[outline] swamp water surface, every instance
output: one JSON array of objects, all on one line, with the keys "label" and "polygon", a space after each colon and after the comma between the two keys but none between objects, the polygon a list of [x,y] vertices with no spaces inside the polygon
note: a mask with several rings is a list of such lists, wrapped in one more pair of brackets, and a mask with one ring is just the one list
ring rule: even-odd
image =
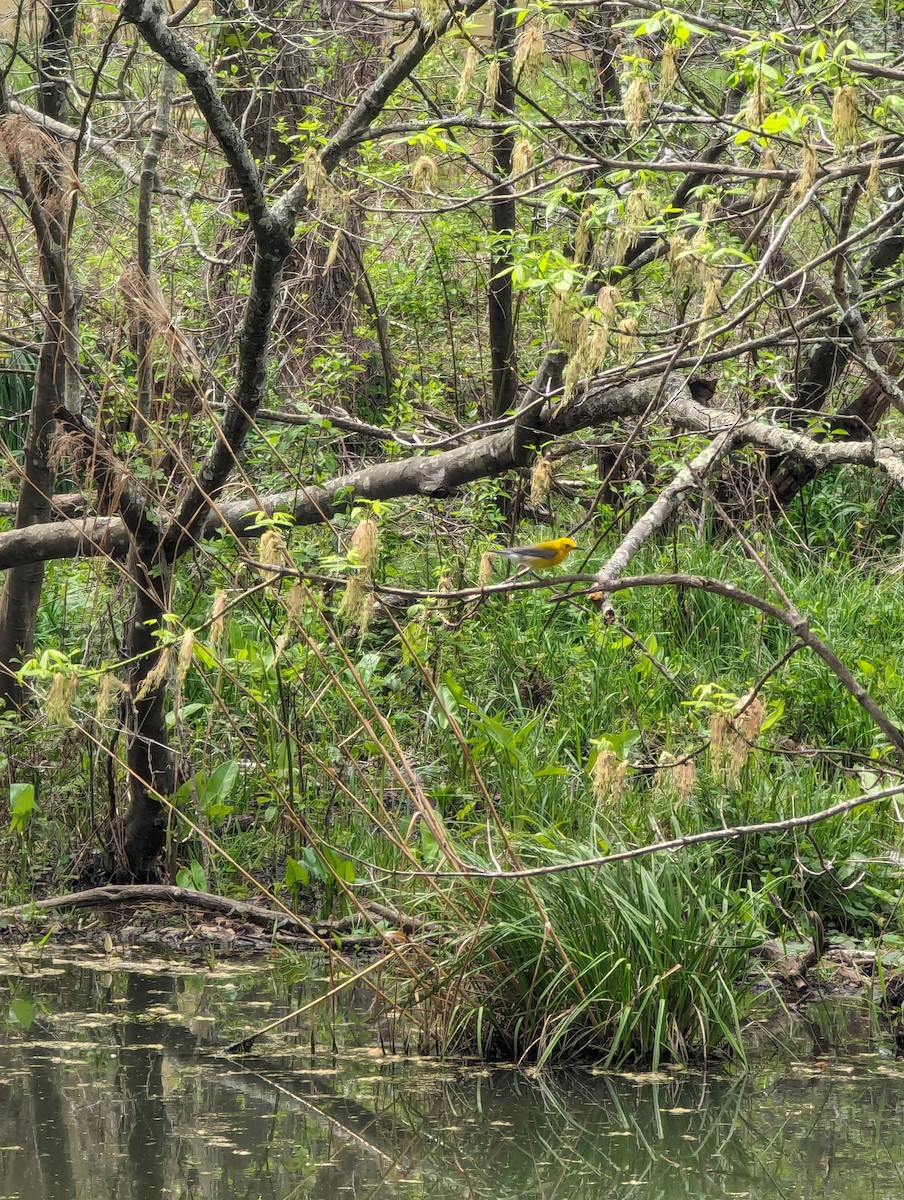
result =
[{"label": "swamp water surface", "polygon": [[806,1019],[782,1031],[783,1043],[748,1073],[671,1071],[648,1075],[553,1072],[539,1078],[511,1069],[453,1065],[393,1056],[376,1045],[369,996],[357,992],[332,1014],[306,1015],[262,1041],[242,1060],[224,1058],[218,1050],[323,991],[325,983],[312,975],[259,964],[218,964],[213,971],[180,967],[164,960],[106,960],[88,965],[55,950],[53,960],[22,951],[0,955],[0,1200],[156,1200],[164,1198],[311,1200],[345,1197],[574,1200],[619,1198],[748,1197],[752,1200],[900,1200],[904,1195],[904,1067],[887,1048],[873,1046],[864,1014],[838,1003],[812,1007]]}]

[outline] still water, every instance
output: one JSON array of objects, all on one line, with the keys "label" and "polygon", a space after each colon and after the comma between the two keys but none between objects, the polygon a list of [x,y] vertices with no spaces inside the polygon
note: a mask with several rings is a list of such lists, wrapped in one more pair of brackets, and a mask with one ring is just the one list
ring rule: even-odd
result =
[{"label": "still water", "polygon": [[0,1200],[161,1200],[165,1198],[301,1200],[358,1197],[410,1200],[432,1199],[669,1200],[680,1197],[746,1197],[752,1200],[899,1200],[904,1194],[904,1064],[871,1038],[869,1022],[854,1009],[836,1004],[815,1007],[776,1043],[772,1032],[762,1040],[771,1050],[751,1073],[664,1072],[654,1076],[567,1072],[535,1077],[515,1070],[407,1059],[375,1044],[369,996],[360,992],[331,1013],[305,1014],[241,1060],[224,1058],[219,1049],[324,990],[308,967],[219,964],[211,971],[159,961],[85,960],[12,956],[0,957]]}]

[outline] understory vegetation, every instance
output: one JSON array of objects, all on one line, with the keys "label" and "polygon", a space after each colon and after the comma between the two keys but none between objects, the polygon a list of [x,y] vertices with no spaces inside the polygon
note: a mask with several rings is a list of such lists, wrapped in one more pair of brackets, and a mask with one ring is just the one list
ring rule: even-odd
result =
[{"label": "understory vegetation", "polygon": [[[354,916],[380,939],[374,992],[418,1025],[430,1050],[548,1063],[589,1058],[607,1066],[742,1053],[756,974],[751,951],[767,939],[902,946],[904,666],[901,656],[904,510],[899,310],[904,124],[892,18],[879,3],[843,3],[824,30],[794,11],[709,6],[705,17],[630,3],[339,5],[218,4],[175,12],[127,1],[118,16],[106,7],[54,0],[20,14],[3,36],[3,322],[0,328],[0,568],[0,769],[8,803],[0,882],[9,906],[99,883],[158,882],[258,902],[323,924]],[[554,573],[520,574],[492,550],[572,536],[578,546]],[[340,971],[361,972],[337,933],[321,939]]]}]

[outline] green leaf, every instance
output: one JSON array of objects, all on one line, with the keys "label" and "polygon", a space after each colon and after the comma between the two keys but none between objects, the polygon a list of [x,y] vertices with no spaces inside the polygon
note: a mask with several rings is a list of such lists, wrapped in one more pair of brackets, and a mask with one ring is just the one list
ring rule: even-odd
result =
[{"label": "green leaf", "polygon": [[8,1017],[9,1022],[18,1025],[26,1031],[30,1028],[34,1019],[36,1006],[33,1001],[25,997],[19,997],[10,1002]]},{"label": "green leaf", "polygon": [[422,824],[420,830],[421,853],[423,862],[428,865],[438,860],[440,856],[440,849],[436,839],[432,833]]},{"label": "green leaf", "polygon": [[178,886],[189,890],[202,891],[207,891],[207,880],[205,872],[201,863],[193,859],[189,866],[178,871],[176,881]]},{"label": "green leaf", "polygon": [[193,655],[202,665],[208,669],[213,669],[218,665],[218,661],[203,643],[197,642],[193,648]]},{"label": "green leaf", "polygon": [[212,803],[207,806],[206,811],[207,817],[212,820],[218,820],[230,816],[235,811],[235,807],[231,804],[219,803]]},{"label": "green leaf", "polygon": [[285,884],[289,887],[294,887],[299,886],[306,888],[309,886],[310,877],[308,870],[305,865],[290,856],[287,856],[285,875]]},{"label": "green leaf", "polygon": [[[178,712],[178,720],[183,721],[187,720],[192,716],[201,711],[205,712],[209,711],[209,706],[198,702],[194,702],[189,704],[181,706]],[[171,729],[175,727],[176,715],[175,711],[171,711],[166,714],[165,720],[167,727]]]},{"label": "green leaf", "polygon": [[24,832],[35,807],[35,792],[34,785],[30,783],[13,783],[10,787],[10,829],[14,832]]},{"label": "green leaf", "polygon": [[342,857],[328,847],[322,847],[321,852],[328,867],[336,878],[348,883],[353,883],[356,877],[355,866],[351,860]]},{"label": "green leaf", "polygon": [[224,802],[234,790],[239,771],[238,763],[232,759],[217,766],[208,779],[205,790],[205,799],[208,804],[214,801]]},{"label": "green leaf", "polygon": [[770,704],[770,709],[763,722],[761,728],[761,732],[766,732],[772,728],[780,721],[784,714],[785,710],[785,704],[784,700],[780,699]]}]

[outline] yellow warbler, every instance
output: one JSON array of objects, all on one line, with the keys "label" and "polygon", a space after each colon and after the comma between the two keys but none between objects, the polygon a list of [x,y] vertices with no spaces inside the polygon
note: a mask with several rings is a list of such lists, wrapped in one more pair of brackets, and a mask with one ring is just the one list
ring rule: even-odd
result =
[{"label": "yellow warbler", "polygon": [[551,568],[559,565],[578,546],[571,537],[566,536],[532,545],[494,550],[489,552],[509,559],[514,563],[524,566],[534,571]]}]

